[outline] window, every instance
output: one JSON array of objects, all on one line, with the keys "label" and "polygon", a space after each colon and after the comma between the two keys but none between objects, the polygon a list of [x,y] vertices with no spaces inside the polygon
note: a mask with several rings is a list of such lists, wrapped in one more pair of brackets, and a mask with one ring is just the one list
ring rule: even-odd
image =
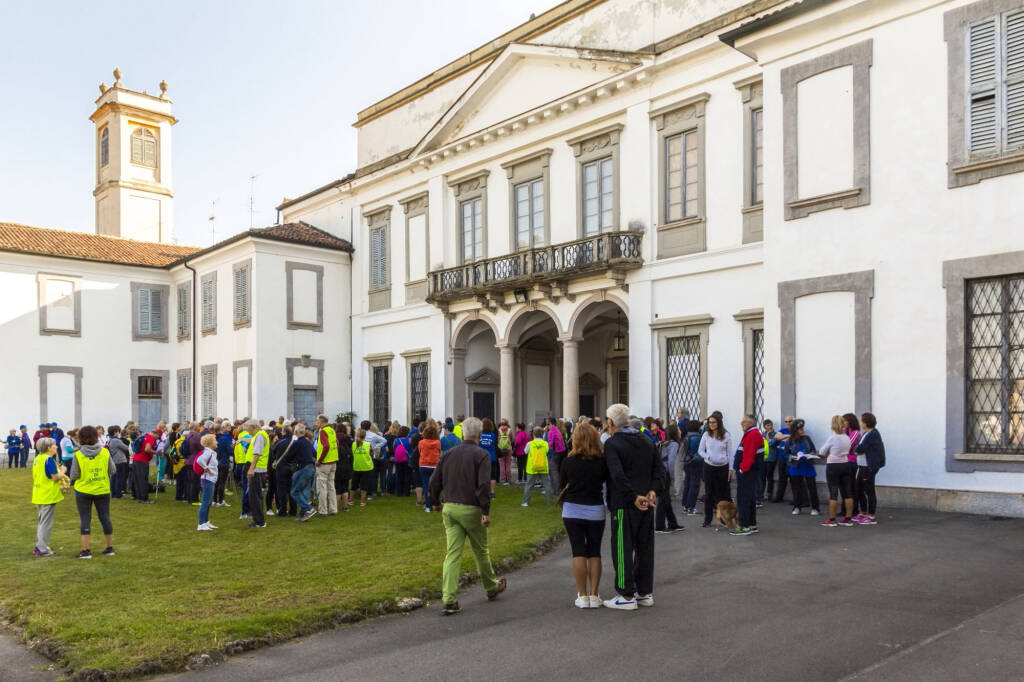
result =
[{"label": "window", "polygon": [[236,263],[233,267],[233,323],[235,329],[251,326],[251,259],[240,263]]},{"label": "window", "polygon": [[325,361],[321,359],[315,359],[306,355],[300,358],[285,358],[286,376],[286,393],[287,399],[286,414],[309,419],[308,423],[312,423],[316,415],[324,413],[324,373]]},{"label": "window", "polygon": [[427,418],[429,399],[429,362],[410,362],[410,398],[411,424],[417,424]]},{"label": "window", "polygon": [[460,206],[463,262],[471,262],[485,258],[483,241],[482,198],[477,198],[468,201],[462,202]]},{"label": "window", "polygon": [[206,365],[201,367],[201,410],[200,419],[211,419],[216,416],[217,402],[217,365]]},{"label": "window", "polygon": [[660,206],[659,213],[660,223],[657,228],[657,258],[664,258],[701,252],[706,249],[704,182],[704,114],[709,95],[704,93],[653,111],[652,118],[658,134],[660,149],[658,160],[660,179],[658,183]]},{"label": "window", "polygon": [[286,277],[286,308],[288,329],[306,329],[319,332],[323,331],[323,288],[324,266],[291,261],[285,261]]},{"label": "window", "polygon": [[664,180],[666,185],[665,197],[666,202],[665,213],[667,221],[675,221],[697,216],[698,178],[698,151],[696,131],[692,131],[665,138],[665,162],[666,176]]},{"label": "window", "polygon": [[764,164],[763,153],[763,108],[758,108],[750,111],[751,145],[751,160],[749,168],[750,178],[750,205],[763,205],[763,168]]},{"label": "window", "polygon": [[81,280],[77,277],[40,273],[37,275],[38,287],[39,335],[59,335],[81,337]]},{"label": "window", "polygon": [[695,335],[669,338],[667,342],[666,364],[665,373],[667,387],[666,402],[668,415],[674,415],[679,408],[688,410],[692,418],[698,418],[701,413],[701,376],[700,337]]},{"label": "window", "polygon": [[968,281],[966,293],[968,316],[966,323],[967,358],[966,448],[968,452],[995,454],[1024,454],[1024,273],[1008,276]]},{"label": "window", "polygon": [[614,224],[613,213],[613,159],[609,157],[582,165],[583,194],[582,199],[583,223],[583,236],[591,236],[611,230]]},{"label": "window", "polygon": [[387,227],[379,227],[370,231],[370,246],[371,250],[370,261],[370,290],[386,287],[388,283],[387,278]]},{"label": "window", "polygon": [[380,426],[388,420],[390,397],[389,392],[390,388],[389,383],[390,366],[371,366],[373,399],[371,408],[373,421]]},{"label": "window", "polygon": [[104,127],[100,135],[100,163],[101,167],[107,166],[109,162],[109,128]]},{"label": "window", "polygon": [[405,213],[406,253],[406,274],[405,297],[406,304],[425,300],[428,293],[427,281],[430,263],[429,230],[428,220],[429,192],[422,192],[400,202]]},{"label": "window", "polygon": [[135,129],[131,136],[131,163],[155,168],[157,166],[156,151],[156,138],[153,132],[148,129],[139,127]]},{"label": "window", "polygon": [[751,370],[752,384],[751,388],[752,394],[752,414],[757,424],[761,423],[764,417],[764,329],[753,329],[752,334],[752,347]]},{"label": "window", "polygon": [[190,338],[191,326],[191,311],[192,305],[191,286],[191,282],[182,282],[177,285],[176,290],[177,330],[178,339],[182,340]]},{"label": "window", "polygon": [[181,422],[190,421],[192,409],[191,399],[192,395],[192,376],[191,369],[177,370],[177,390],[176,394],[177,400],[177,421]]},{"label": "window", "polygon": [[152,288],[139,288],[138,293],[138,305],[137,309],[138,325],[138,331],[140,335],[145,336],[160,335],[164,330],[164,314],[160,291]]},{"label": "window", "polygon": [[619,369],[617,372],[617,388],[618,402],[629,405],[629,392],[628,369]]},{"label": "window", "polygon": [[383,310],[391,308],[390,261],[389,244],[391,207],[387,207],[366,216],[366,220],[368,224],[369,258],[367,265],[369,276],[368,287],[369,291],[368,302],[369,311]]},{"label": "window", "polygon": [[516,249],[528,249],[545,245],[545,191],[543,178],[529,182],[514,186],[516,241]]},{"label": "window", "polygon": [[170,380],[170,372],[166,370],[144,369],[129,369],[132,389],[132,419],[136,421],[143,433],[147,432],[155,428],[160,421],[166,421],[169,413],[169,406],[167,402],[167,391]]},{"label": "window", "polygon": [[140,376],[138,379],[138,396],[141,398],[160,398],[162,395],[162,378],[159,376]]},{"label": "window", "polygon": [[217,319],[216,308],[217,273],[213,272],[203,275],[200,280],[201,296],[201,329],[203,335],[211,334],[216,332]]}]

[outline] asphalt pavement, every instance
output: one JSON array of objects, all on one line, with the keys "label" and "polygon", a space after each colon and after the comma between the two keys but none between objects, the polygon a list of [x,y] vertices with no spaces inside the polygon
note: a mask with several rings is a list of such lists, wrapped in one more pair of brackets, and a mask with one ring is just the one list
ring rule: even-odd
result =
[{"label": "asphalt pavement", "polygon": [[[414,680],[418,682],[456,679],[593,681],[633,679],[734,680],[1024,680],[1024,585],[1021,568],[1024,551],[1024,520],[906,510],[882,510],[877,527],[822,528],[821,517],[791,516],[789,506],[769,504],[760,514],[761,533],[743,538],[700,528],[700,517],[685,517],[685,532],[656,536],[655,608],[626,612],[607,609],[576,610],[567,542],[534,564],[509,576],[509,589],[498,601],[488,604],[480,587],[467,588],[460,598],[464,613],[442,618],[437,602],[410,614],[377,619],[234,657],[221,665],[172,678],[231,681]],[[612,570],[606,555],[603,596],[612,596]]]}]

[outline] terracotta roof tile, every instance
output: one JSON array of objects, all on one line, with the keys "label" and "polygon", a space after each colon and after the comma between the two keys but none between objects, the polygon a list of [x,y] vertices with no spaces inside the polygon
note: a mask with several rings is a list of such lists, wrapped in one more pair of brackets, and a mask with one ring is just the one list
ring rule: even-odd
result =
[{"label": "terracotta roof tile", "polygon": [[87,233],[28,226],[14,223],[0,222],[0,250],[4,251],[72,258],[76,259],[153,267],[163,267],[200,250],[196,247],[147,242]]}]

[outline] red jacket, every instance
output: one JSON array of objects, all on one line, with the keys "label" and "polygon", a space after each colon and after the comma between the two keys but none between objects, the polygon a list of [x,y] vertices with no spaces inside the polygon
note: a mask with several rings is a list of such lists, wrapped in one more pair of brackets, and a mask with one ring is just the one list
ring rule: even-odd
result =
[{"label": "red jacket", "polygon": [[753,465],[756,457],[759,450],[763,450],[764,444],[763,434],[755,427],[751,427],[744,435],[741,441],[742,454],[739,469],[741,473],[747,473]]}]

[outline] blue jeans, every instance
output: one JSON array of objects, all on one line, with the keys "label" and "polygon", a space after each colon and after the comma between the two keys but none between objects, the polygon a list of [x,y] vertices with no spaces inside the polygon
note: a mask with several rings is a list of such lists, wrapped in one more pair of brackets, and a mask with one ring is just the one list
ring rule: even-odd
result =
[{"label": "blue jeans", "polygon": [[198,522],[200,526],[209,522],[209,511],[212,501],[215,483],[206,479],[201,479],[201,502],[198,513]]},{"label": "blue jeans", "polygon": [[424,505],[427,510],[432,510],[433,505],[432,505],[429,494],[429,485],[431,477],[435,469],[434,467],[427,467],[421,466],[419,469],[421,480],[421,484],[424,498]]},{"label": "blue jeans", "polygon": [[309,512],[312,508],[309,498],[312,480],[315,474],[315,466],[306,466],[294,473],[292,477],[292,483],[290,492],[291,496],[299,506],[302,513]]},{"label": "blue jeans", "polygon": [[29,453],[27,449],[23,449],[20,455],[20,468],[26,468],[27,464],[28,455]]}]

